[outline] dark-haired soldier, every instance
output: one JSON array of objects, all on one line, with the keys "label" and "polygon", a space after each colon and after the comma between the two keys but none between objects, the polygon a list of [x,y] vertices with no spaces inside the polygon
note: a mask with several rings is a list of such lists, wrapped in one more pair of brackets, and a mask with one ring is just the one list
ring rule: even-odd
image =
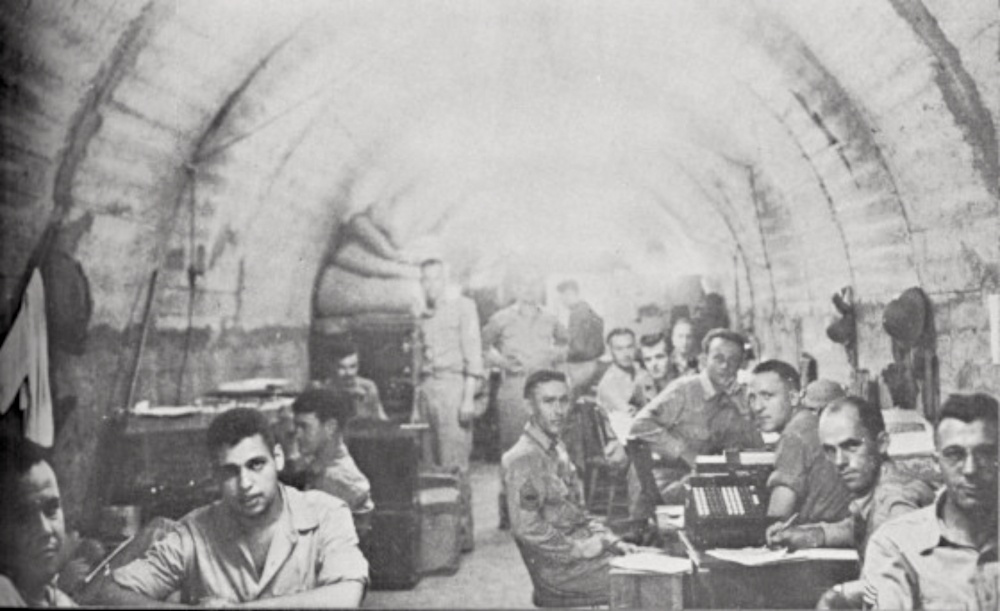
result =
[{"label": "dark-haired soldier", "polygon": [[331,355],[334,361],[332,376],[329,381],[330,386],[335,389],[346,393],[353,398],[355,406],[353,418],[363,420],[389,420],[382,405],[377,385],[371,380],[359,375],[360,362],[358,348],[352,341],[346,341],[333,347]]},{"label": "dark-haired soldier", "polygon": [[[727,449],[757,449],[763,447],[763,440],[753,420],[747,401],[745,388],[737,382],[737,373],[743,364],[745,339],[741,334],[725,329],[715,329],[708,333],[702,343],[707,365],[701,373],[677,379],[638,412],[631,426],[629,438],[647,442],[654,455],[653,473],[661,495],[666,502],[681,502],[683,490],[680,482],[691,470],[698,455],[719,453]],[[632,509],[634,515],[648,513],[652,507]]]},{"label": "dark-haired soldier", "polygon": [[512,534],[520,544],[534,582],[553,595],[607,597],[609,593],[609,561],[614,556],[636,551],[638,547],[624,542],[591,517],[585,509],[582,484],[560,437],[567,422],[570,405],[569,387],[565,374],[550,370],[540,370],[528,376],[523,393],[530,410],[529,420],[519,440],[504,455],[501,462],[502,483],[508,500]]},{"label": "dark-haired soldier", "polygon": [[75,606],[75,602],[55,585],[66,536],[61,500],[56,476],[40,448],[26,441],[5,440],[0,476],[0,586],[0,607],[52,607]]},{"label": "dark-haired soldier", "polygon": [[[784,522],[796,513],[799,520],[806,523],[839,521],[847,516],[850,495],[832,463],[826,459],[819,440],[817,414],[800,405],[800,379],[797,370],[788,363],[777,360],[768,360],[757,365],[753,371],[751,403],[760,431],[781,433],[775,452],[775,467],[768,480],[770,498],[767,516]],[[785,527],[781,521],[769,526],[767,531],[769,538]]]},{"label": "dark-haired soldier", "polygon": [[998,505],[998,401],[985,394],[951,395],[942,406],[935,429],[935,443],[945,488],[933,504],[888,521],[870,538],[862,572],[865,606],[881,609],[998,609],[997,511]]},{"label": "dark-haired soldier", "polygon": [[307,490],[322,490],[342,500],[350,507],[358,529],[367,524],[374,506],[370,493],[370,483],[357,467],[343,440],[343,433],[354,412],[352,397],[343,392],[326,389],[311,389],[302,393],[292,404],[295,432],[295,444],[301,457],[301,466],[306,470],[305,485]]},{"label": "dark-haired soldier", "polygon": [[183,603],[220,606],[301,607],[355,607],[360,604],[368,577],[368,565],[358,548],[358,541],[347,504],[333,496],[319,491],[301,492],[278,483],[278,473],[285,461],[280,446],[276,444],[266,418],[257,410],[236,407],[214,418],[207,433],[207,444],[221,492],[220,501],[195,510],[180,520],[178,527],[151,546],[144,556],[114,571],[102,588],[102,603],[145,607],[163,600],[179,589]]}]

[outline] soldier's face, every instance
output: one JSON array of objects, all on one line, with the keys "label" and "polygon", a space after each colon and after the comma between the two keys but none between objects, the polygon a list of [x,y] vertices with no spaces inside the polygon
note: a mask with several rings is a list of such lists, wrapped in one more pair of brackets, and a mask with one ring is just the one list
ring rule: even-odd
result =
[{"label": "soldier's face", "polygon": [[570,405],[569,390],[567,385],[560,381],[549,381],[538,385],[533,391],[530,400],[533,415],[536,423],[544,432],[554,436],[561,436],[567,421]]},{"label": "soldier's face", "polygon": [[234,445],[219,450],[216,457],[215,474],[221,489],[223,505],[237,516],[251,520],[265,515],[278,498],[278,472],[284,467],[284,457],[279,444],[269,449],[260,434],[242,439]]},{"label": "soldier's face", "polygon": [[427,265],[421,269],[421,286],[424,292],[426,302],[430,305],[437,303],[444,296],[446,285],[446,278],[443,266],[439,265]]},{"label": "soldier's face", "polygon": [[359,370],[359,358],[357,354],[351,354],[339,360],[335,368],[336,377],[339,382],[350,383],[355,380]]},{"label": "soldier's face", "polygon": [[956,505],[966,511],[974,511],[982,515],[995,515],[997,504],[998,482],[998,463],[997,426],[982,419],[966,422],[953,418],[944,418],[937,427],[935,438],[938,450],[938,458],[948,494]]},{"label": "soldier's face", "polygon": [[642,346],[640,348],[644,365],[651,376],[656,380],[661,380],[666,377],[668,366],[668,357],[665,342],[661,342],[652,347]]},{"label": "soldier's face", "polygon": [[58,573],[60,557],[65,536],[64,520],[58,485],[53,470],[45,461],[34,464],[25,474],[18,478],[17,486],[18,498],[2,500],[14,504],[13,524],[3,526],[10,527],[13,534],[13,557],[17,563],[16,569],[31,581],[45,583]]},{"label": "soldier's face", "polygon": [[743,347],[724,338],[717,337],[711,341],[708,347],[705,367],[708,377],[717,388],[722,389],[727,388],[735,382],[739,370],[743,363]]},{"label": "soldier's face", "polygon": [[682,321],[675,324],[671,333],[671,342],[678,354],[688,357],[692,356],[693,350],[693,339],[692,326],[688,322]]},{"label": "soldier's face", "polygon": [[882,461],[882,455],[888,448],[888,437],[883,431],[876,440],[864,427],[857,410],[854,406],[846,405],[833,412],[825,411],[821,414],[818,427],[818,434],[826,457],[837,469],[843,483],[856,496],[863,496],[874,486]]},{"label": "soldier's face", "polygon": [[633,336],[629,334],[621,334],[613,336],[609,342],[609,350],[613,360],[616,365],[624,369],[630,369],[634,365],[635,355],[635,341]]},{"label": "soldier's face", "polygon": [[757,417],[757,422],[760,429],[765,432],[780,432],[788,421],[791,416],[793,409],[798,403],[797,393],[793,389],[788,387],[778,374],[773,372],[765,372],[754,375],[751,388],[752,392],[750,399],[752,408]]}]

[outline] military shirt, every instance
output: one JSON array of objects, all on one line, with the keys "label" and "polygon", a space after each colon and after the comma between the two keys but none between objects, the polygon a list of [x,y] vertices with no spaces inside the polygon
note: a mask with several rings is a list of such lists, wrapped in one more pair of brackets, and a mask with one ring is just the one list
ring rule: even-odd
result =
[{"label": "military shirt", "polygon": [[355,514],[371,512],[375,507],[370,495],[370,484],[368,479],[358,468],[342,439],[325,444],[320,449],[313,464],[309,467],[306,483],[306,489],[323,491],[344,501]]},{"label": "military shirt", "polygon": [[605,412],[615,436],[622,441],[627,440],[633,417],[646,402],[645,398],[653,387],[653,380],[647,371],[637,367],[629,372],[613,364],[603,375],[597,387],[597,403]]},{"label": "military shirt", "polygon": [[683,461],[693,467],[697,455],[721,453],[725,449],[759,449],[765,446],[751,414],[744,385],[737,384],[723,392],[715,389],[706,372],[676,380],[649,402],[634,418],[628,438],[646,441],[653,452],[668,461]]},{"label": "military shirt", "polygon": [[377,385],[371,380],[357,375],[351,385],[334,382],[333,387],[352,396],[354,400],[355,410],[354,418],[366,420],[388,420],[381,401]]},{"label": "military shirt", "polygon": [[511,533],[524,545],[551,563],[547,570],[566,572],[575,561],[601,556],[619,539],[586,512],[582,484],[561,440],[552,438],[530,421],[519,440],[503,457],[501,462],[502,482],[507,495],[511,520]]},{"label": "military shirt", "polygon": [[935,487],[920,479],[908,476],[900,471],[891,460],[886,460],[881,467],[878,480],[867,494],[852,500],[849,505],[849,517],[837,522],[825,522],[818,525],[823,529],[826,545],[830,547],[844,545],[848,542],[858,550],[859,556],[863,560],[866,547],[871,535],[883,524],[891,519],[929,505],[935,500]]},{"label": "military shirt", "polygon": [[422,337],[423,349],[422,374],[431,376],[447,373],[476,377],[483,377],[482,346],[478,314],[474,302],[463,295],[443,299],[420,319],[420,329]]},{"label": "military shirt", "polygon": [[992,538],[978,549],[948,531],[941,518],[947,491],[943,491],[934,504],[908,513],[885,523],[870,539],[862,572],[865,607],[881,609],[997,609],[998,567],[996,528],[994,523]]},{"label": "military shirt", "polygon": [[495,347],[508,361],[506,365],[508,374],[527,374],[535,370],[554,367],[565,358],[561,346],[568,344],[568,334],[564,326],[552,315],[542,310],[539,306],[515,303],[495,313],[488,321],[482,332],[482,339],[485,348]]},{"label": "military shirt", "polygon": [[0,607],[9,608],[40,607],[46,608],[51,607],[76,607],[76,602],[53,583],[44,586],[39,600],[26,601],[11,580],[7,576],[0,574]]},{"label": "military shirt", "polygon": [[818,417],[816,413],[804,408],[797,408],[781,433],[775,453],[775,465],[767,483],[769,491],[781,485],[790,489],[796,494],[796,510],[802,522],[830,522],[846,518],[851,497],[832,462],[826,459],[818,435]]},{"label": "military shirt", "polygon": [[114,571],[111,576],[119,586],[153,599],[163,600],[179,589],[182,603],[195,604],[207,598],[239,603],[294,594],[345,581],[368,582],[368,564],[358,547],[358,540],[350,513],[343,501],[319,491],[302,492],[279,484],[283,510],[272,539],[262,573],[258,576],[252,562],[252,554],[240,534],[240,526],[220,501],[193,511],[185,516],[173,530],[152,545],[144,556]]}]

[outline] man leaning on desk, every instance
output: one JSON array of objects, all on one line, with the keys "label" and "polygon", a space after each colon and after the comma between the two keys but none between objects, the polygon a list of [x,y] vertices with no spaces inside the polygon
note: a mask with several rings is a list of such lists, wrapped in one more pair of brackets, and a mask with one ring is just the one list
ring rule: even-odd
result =
[{"label": "man leaning on desk", "polygon": [[283,464],[282,450],[275,442],[266,418],[257,410],[236,407],[216,417],[207,431],[207,444],[221,492],[221,501],[197,509],[182,518],[176,528],[151,546],[144,556],[114,571],[101,590],[101,602],[106,605],[150,606],[166,600],[174,591],[180,591],[182,603],[206,606],[299,608],[306,607],[355,607],[360,604],[368,578],[368,564],[357,547],[358,541],[348,506],[342,501],[322,491],[301,492],[278,483],[278,474]]}]

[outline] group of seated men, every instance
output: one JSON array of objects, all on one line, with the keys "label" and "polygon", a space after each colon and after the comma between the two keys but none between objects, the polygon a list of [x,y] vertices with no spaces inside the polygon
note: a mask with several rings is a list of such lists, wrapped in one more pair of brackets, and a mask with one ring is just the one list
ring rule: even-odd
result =
[{"label": "group of seated men", "polygon": [[[740,334],[724,329],[710,331],[703,340],[702,371],[679,377],[648,397],[651,376],[664,361],[647,361],[648,372],[634,358],[636,346],[630,331],[617,329],[609,332],[607,344],[614,363],[598,385],[598,400],[621,444],[645,443],[652,452],[657,495],[640,491],[631,509],[636,516],[649,515],[651,502],[683,503],[683,483],[693,469],[698,455],[764,448],[762,433],[778,433],[774,469],[768,480],[769,493],[767,542],[774,547],[855,547],[862,561],[861,579],[831,588],[817,604],[822,608],[997,608],[997,400],[985,394],[951,395],[938,413],[934,436],[944,489],[899,467],[887,456],[888,436],[881,410],[828,381],[813,382],[803,394],[798,373],[790,364],[772,359],[754,366],[748,385],[739,381],[746,342]],[[609,561],[613,556],[636,551],[587,515],[580,481],[561,441],[569,410],[568,380],[556,371],[539,371],[528,378],[524,391],[531,418],[520,440],[502,459],[503,484],[507,493],[513,531],[537,586],[566,597],[607,595]]]}]

